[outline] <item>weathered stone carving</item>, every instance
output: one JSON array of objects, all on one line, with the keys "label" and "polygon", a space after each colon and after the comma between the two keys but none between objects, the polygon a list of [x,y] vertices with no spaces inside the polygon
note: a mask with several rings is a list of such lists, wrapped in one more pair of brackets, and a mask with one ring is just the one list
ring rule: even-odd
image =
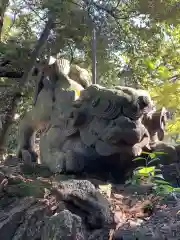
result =
[{"label": "weathered stone carving", "polygon": [[[78,97],[80,91],[84,89],[81,85],[76,82],[68,77],[71,68],[69,60],[63,59],[55,59],[51,58],[48,65],[45,65],[43,71],[42,76],[37,84],[34,99],[34,103],[35,105],[31,111],[27,113],[23,120],[21,122],[19,132],[19,137],[17,154],[20,158],[21,154],[21,150],[25,149],[33,153],[33,146],[31,142],[33,134],[36,130],[41,129],[48,126],[50,121],[54,124],[59,123],[59,119],[61,115],[65,116],[70,114],[69,110],[73,100]],[[83,74],[80,73],[84,71],[81,67],[76,72],[76,79],[79,75],[79,82],[84,83],[85,81],[85,85],[88,85],[87,80],[87,73],[85,78]],[[36,154],[32,154],[33,156],[33,161],[37,158]],[[53,115],[51,114],[53,110]]]},{"label": "weathered stone carving", "polygon": [[158,111],[154,112],[151,116],[145,116],[143,120],[144,123],[150,135],[150,148],[152,152],[160,152],[160,154],[156,154],[160,161],[156,163],[158,164],[159,163],[164,165],[168,165],[172,163],[177,163],[179,159],[178,155],[179,151],[178,150],[179,146],[176,147],[170,144],[163,142],[165,131],[165,129],[166,123],[169,118],[169,113],[164,107]]},{"label": "weathered stone carving", "polygon": [[[80,172],[88,168],[95,159],[99,160],[101,157],[111,157],[116,154],[119,158],[120,162],[123,155],[127,155],[132,158],[141,154],[143,148],[149,148],[150,136],[146,126],[142,123],[142,119],[145,114],[151,114],[154,110],[154,106],[147,92],[128,88],[124,88],[107,89],[98,85],[92,85],[82,91],[79,99],[72,102],[70,117],[59,121],[58,127],[52,125],[50,129],[41,137],[40,150],[41,148],[41,162],[48,165],[53,172]],[[62,120],[67,122],[66,126],[64,126]]]},{"label": "weathered stone carving", "polygon": [[[30,142],[30,138],[34,131],[41,127],[46,126],[46,131],[42,134],[40,144],[40,162],[48,166],[53,172],[64,172],[68,173],[73,172],[77,173],[90,169],[92,165],[104,160],[110,163],[114,161],[121,163],[121,167],[131,164],[132,158],[140,155],[144,149],[150,151],[164,138],[164,126],[167,119],[167,111],[163,107],[161,111],[156,111],[155,107],[148,92],[144,90],[120,86],[110,89],[108,89],[97,84],[90,85],[88,78],[84,77],[85,83],[82,82],[82,78],[76,78],[76,82],[69,78],[68,61],[56,60],[50,67],[52,71],[47,71],[46,77],[54,81],[54,99],[52,99],[52,89],[43,87],[39,93],[34,109],[28,114],[28,118],[25,119],[20,131],[21,135],[18,150],[19,157],[23,148],[33,154],[33,148]],[[80,94],[79,98],[75,96],[76,89]]]}]

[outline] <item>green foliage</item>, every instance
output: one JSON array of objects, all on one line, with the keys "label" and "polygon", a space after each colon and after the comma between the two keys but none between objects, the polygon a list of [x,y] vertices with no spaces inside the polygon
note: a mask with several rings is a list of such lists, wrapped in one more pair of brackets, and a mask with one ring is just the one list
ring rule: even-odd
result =
[{"label": "green foliage", "polygon": [[180,20],[180,16],[179,1],[177,0],[166,1],[158,0],[151,0],[145,1],[141,0],[136,1],[139,3],[139,11],[144,14],[149,14],[151,18],[152,18],[157,21],[161,22],[164,21],[170,24],[177,24]]},{"label": "green foliage", "polygon": [[133,160],[134,161],[139,161],[144,162],[145,165],[143,166],[138,167],[134,170],[132,179],[132,183],[140,184],[142,182],[153,182],[154,179],[156,175],[159,170],[156,169],[155,166],[152,166],[152,163],[160,161],[159,160],[158,156],[157,158],[157,153],[150,153],[142,152],[148,157],[138,157]]},{"label": "green foliage", "polygon": [[[155,61],[159,59],[159,56],[162,52],[162,47],[167,45],[164,39],[164,34],[168,35],[174,39],[175,28],[177,32],[178,27],[176,27],[175,22],[178,23],[178,8],[175,8],[177,1],[148,1],[148,4],[143,1],[133,0],[127,2],[111,1],[105,1],[98,3],[85,1],[85,3],[78,1],[76,5],[74,2],[65,0],[60,2],[56,0],[50,1],[36,1],[32,4],[29,2],[25,3],[20,0],[11,2],[10,8],[15,15],[15,19],[6,32],[9,36],[13,33],[17,40],[22,42],[22,46],[26,46],[26,41],[35,40],[37,31],[41,31],[44,24],[44,20],[47,16],[47,9],[56,17],[56,24],[52,35],[47,44],[47,48],[52,54],[60,51],[66,54],[70,57],[81,59],[87,67],[91,68],[91,44],[92,18],[97,26],[97,66],[99,82],[108,85],[116,84],[121,82],[117,76],[124,64],[116,54],[128,57],[129,61],[125,63],[129,65],[131,75],[128,75],[128,81],[142,84],[146,86],[154,80],[154,76],[151,77]],[[161,68],[158,73],[160,77],[165,77],[169,72]],[[124,75],[129,74],[129,71],[124,71]],[[111,7],[116,10],[110,11]],[[22,10],[26,7],[27,11]]]},{"label": "green foliage", "polygon": [[[159,158],[157,156],[161,154],[166,154],[162,152],[155,152],[151,153],[143,152],[143,153],[148,156],[144,158],[142,157],[138,157],[133,160],[136,161],[144,161],[144,166],[137,167],[133,172],[133,177],[125,183],[130,184],[128,183],[132,184],[153,183],[153,189],[155,194],[159,195],[163,195],[174,192],[176,191],[176,192],[180,190],[179,188],[175,188],[170,185],[171,184],[166,181],[165,181],[160,169],[158,167]],[[155,162],[157,162],[156,166],[151,165]]]},{"label": "green foliage", "polygon": [[[150,23],[149,29],[153,30],[154,34],[152,33],[150,38],[143,32],[143,38],[141,33],[137,28],[134,35],[134,45],[128,50],[124,54],[126,61],[127,70],[122,72],[121,78],[128,76],[129,82],[137,83],[141,87],[147,89],[151,92],[152,97],[158,107],[164,106],[174,112],[174,119],[169,124],[167,131],[172,134],[179,132],[180,128],[180,110],[179,112],[180,100],[179,96],[180,94],[179,82],[180,76],[180,67],[179,63],[180,53],[180,30],[179,26],[169,25],[166,23],[154,23]],[[142,30],[141,26],[139,30]]]}]

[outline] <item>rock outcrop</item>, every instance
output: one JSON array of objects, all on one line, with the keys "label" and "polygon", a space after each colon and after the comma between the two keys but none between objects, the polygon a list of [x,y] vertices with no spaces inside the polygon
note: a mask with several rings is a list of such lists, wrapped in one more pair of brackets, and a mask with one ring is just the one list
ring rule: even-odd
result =
[{"label": "rock outcrop", "polygon": [[0,177],[0,239],[9,240],[22,240],[29,239],[34,240],[73,239],[79,239],[83,240],[94,239],[93,236],[98,237],[95,239],[108,239],[108,235],[113,223],[113,217],[108,200],[98,191],[92,183],[87,180],[76,180],[56,181],[54,178],[53,182],[48,178],[37,177],[45,170],[39,168],[37,164],[29,165],[29,169],[31,168],[36,169],[36,178],[29,174],[27,176],[27,171],[28,165],[22,163],[16,164],[16,169],[12,167],[12,162],[0,167],[1,172]]}]

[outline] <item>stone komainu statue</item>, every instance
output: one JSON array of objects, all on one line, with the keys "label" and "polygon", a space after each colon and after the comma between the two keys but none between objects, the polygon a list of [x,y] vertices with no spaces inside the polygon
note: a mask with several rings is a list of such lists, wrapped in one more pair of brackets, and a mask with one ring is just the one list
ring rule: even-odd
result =
[{"label": "stone komainu statue", "polygon": [[86,171],[98,162],[107,160],[112,161],[123,162],[123,166],[127,164],[127,159],[131,159],[141,154],[143,149],[151,149],[151,146],[156,142],[163,139],[164,128],[166,112],[164,108],[160,111],[156,111],[153,103],[147,91],[120,86],[110,89],[91,83],[90,77],[85,70],[75,66],[71,67],[68,60],[56,59],[47,66],[42,81],[41,88],[37,92],[37,100],[33,109],[25,117],[22,121],[20,128],[19,144],[17,153],[20,158],[22,152],[26,150],[31,154],[33,159],[35,156],[31,142],[31,138],[36,130],[45,126],[47,130],[41,135],[40,146],[40,162],[48,166],[54,172],[79,172]]},{"label": "stone komainu statue", "polygon": [[[27,113],[20,123],[18,144],[17,155],[21,157],[21,150],[25,149],[34,155],[33,150],[33,146],[32,142],[34,134],[38,129],[42,129],[48,125],[49,125],[52,116],[52,112],[54,113],[58,111],[58,101],[62,102],[65,110],[69,103],[68,100],[70,100],[70,102],[75,99],[80,95],[80,91],[84,89],[83,85],[84,86],[88,87],[91,83],[91,75],[88,71],[84,69],[74,65],[70,65],[69,61],[65,59],[59,58],[56,59],[52,57],[50,57],[49,63],[43,65],[41,76],[38,82],[37,81],[34,97],[34,106],[31,111]],[[62,96],[65,92],[69,94],[67,99]],[[70,77],[75,77],[76,81],[71,79]]]}]

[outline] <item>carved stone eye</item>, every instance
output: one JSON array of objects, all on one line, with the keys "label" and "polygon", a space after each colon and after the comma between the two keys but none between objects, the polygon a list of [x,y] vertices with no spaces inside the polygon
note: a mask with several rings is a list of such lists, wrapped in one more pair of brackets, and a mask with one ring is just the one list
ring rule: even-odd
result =
[{"label": "carved stone eye", "polygon": [[100,100],[100,98],[98,98],[92,101],[92,107],[94,108],[99,104]]},{"label": "carved stone eye", "polygon": [[138,99],[139,104],[140,108],[141,109],[142,109],[148,106],[149,104],[148,98],[145,96],[139,96]]}]

